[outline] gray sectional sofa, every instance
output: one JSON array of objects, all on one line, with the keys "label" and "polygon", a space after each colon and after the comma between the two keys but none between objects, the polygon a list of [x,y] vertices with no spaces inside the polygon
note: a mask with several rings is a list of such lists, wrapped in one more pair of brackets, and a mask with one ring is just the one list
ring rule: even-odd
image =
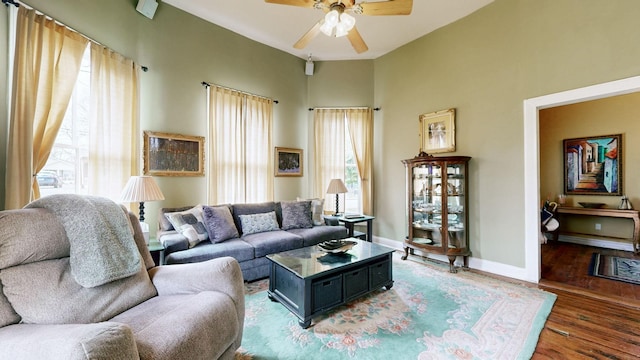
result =
[{"label": "gray sectional sofa", "polygon": [[[157,238],[165,247],[165,264],[193,263],[226,256],[234,257],[239,263],[245,281],[252,281],[269,276],[270,262],[265,256],[270,254],[318,244],[327,240],[347,238],[347,230],[343,225],[326,225],[322,215],[322,203],[315,200],[289,202],[269,202],[249,204],[239,204],[212,206],[190,206],[178,208],[162,208],[159,213]],[[270,222],[270,226],[253,229],[252,222],[261,223],[258,227]],[[176,214],[184,219],[176,221]]]}]

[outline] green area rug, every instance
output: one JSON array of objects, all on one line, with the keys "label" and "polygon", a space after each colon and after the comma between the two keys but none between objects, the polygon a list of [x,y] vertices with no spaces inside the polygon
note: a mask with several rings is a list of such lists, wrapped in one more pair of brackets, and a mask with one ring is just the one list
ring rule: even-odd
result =
[{"label": "green area rug", "polygon": [[246,314],[242,346],[236,354],[236,359],[433,359],[529,359],[535,350],[539,335],[556,298],[554,294],[465,271],[452,274],[448,272],[448,265],[399,259],[398,253],[394,253],[393,270],[394,286],[388,291],[382,289],[314,319],[311,327],[303,329],[299,326],[297,318],[280,304],[267,298],[268,279],[246,285]]},{"label": "green area rug", "polygon": [[589,270],[589,275],[626,282],[640,285],[640,260],[615,256],[605,255],[598,253],[593,253]]}]

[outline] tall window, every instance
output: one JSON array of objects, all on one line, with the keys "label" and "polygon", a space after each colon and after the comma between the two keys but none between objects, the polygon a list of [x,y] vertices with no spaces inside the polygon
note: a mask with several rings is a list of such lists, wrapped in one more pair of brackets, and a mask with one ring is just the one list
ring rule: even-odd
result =
[{"label": "tall window", "polygon": [[[83,193],[116,199],[130,176],[138,173],[139,143],[138,108],[140,67],[125,57],[89,40],[84,36],[48,17],[21,5],[16,16],[14,31],[10,31],[13,56],[11,66],[15,82],[11,84],[11,112],[9,118],[7,172],[5,209],[20,208],[43,195],[58,192]],[[40,194],[40,185],[45,191]]]},{"label": "tall window", "polygon": [[354,214],[362,214],[361,183],[358,168],[348,127],[345,120],[345,134],[348,135],[344,137],[345,141],[344,150],[345,151],[344,158],[345,158],[344,167],[345,172],[344,177],[344,182],[349,192],[345,194],[345,201],[344,203],[345,207],[344,212]]},{"label": "tall window", "polygon": [[45,196],[58,193],[65,193],[88,194],[88,164],[89,142],[90,92],[91,62],[90,53],[88,49],[83,56],[79,74],[64,119],[56,137],[50,156],[42,170],[37,175],[37,180],[40,187],[41,196]]},{"label": "tall window", "polygon": [[272,112],[273,100],[218,86],[210,85],[209,90],[209,153],[208,172],[209,176],[208,203],[215,204],[272,201],[274,196],[273,187],[274,162],[272,154]]},{"label": "tall window", "polygon": [[345,200],[340,202],[339,212],[373,214],[372,193],[372,132],[373,122],[371,108],[325,109],[319,108],[314,111],[315,150],[314,163],[315,167],[314,190],[315,195],[325,199],[325,211],[330,212],[335,211],[335,195],[326,198],[325,190],[331,179],[339,178],[344,181],[348,191],[344,196],[339,196]]}]

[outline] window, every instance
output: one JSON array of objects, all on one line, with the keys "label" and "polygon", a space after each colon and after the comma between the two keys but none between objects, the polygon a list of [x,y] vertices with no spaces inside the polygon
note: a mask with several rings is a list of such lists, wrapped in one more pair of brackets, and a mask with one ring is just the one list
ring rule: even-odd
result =
[{"label": "window", "polygon": [[344,148],[345,152],[344,157],[345,157],[344,170],[345,174],[344,181],[348,191],[345,195],[345,206],[344,213],[362,214],[361,184],[354,152],[353,151],[353,146],[346,121],[345,122],[345,144]]},{"label": "window", "polygon": [[88,47],[83,57],[80,71],[64,119],[56,137],[54,145],[46,164],[37,176],[41,196],[63,193],[88,194],[88,173],[90,97],[91,59]]}]

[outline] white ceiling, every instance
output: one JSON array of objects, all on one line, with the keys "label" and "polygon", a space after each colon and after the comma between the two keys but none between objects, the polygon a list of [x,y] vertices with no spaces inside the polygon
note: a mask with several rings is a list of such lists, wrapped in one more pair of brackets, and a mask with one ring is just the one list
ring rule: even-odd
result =
[{"label": "white ceiling", "polygon": [[[321,33],[313,39],[305,49],[299,50],[292,47],[294,43],[325,15],[323,11],[314,9],[266,3],[262,0],[162,0],[162,2],[173,6],[251,39],[305,59],[311,54],[313,60],[337,60],[374,59],[441,27],[468,15],[494,0],[414,0],[412,15],[396,16],[373,16],[355,15],[357,28],[369,48],[365,53],[357,54],[346,37],[338,38],[329,37]],[[379,0],[366,1],[374,2]]]}]

